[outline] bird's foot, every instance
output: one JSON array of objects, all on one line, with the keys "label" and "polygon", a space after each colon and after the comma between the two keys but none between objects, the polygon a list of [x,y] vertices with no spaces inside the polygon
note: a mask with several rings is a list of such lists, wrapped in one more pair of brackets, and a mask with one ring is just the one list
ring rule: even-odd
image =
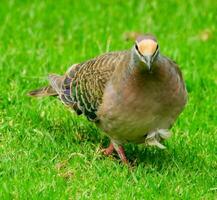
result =
[{"label": "bird's foot", "polygon": [[128,164],[128,161],[125,155],[125,152],[123,146],[119,145],[118,144],[117,149],[115,146],[115,149],[117,152],[120,158],[124,164]]},{"label": "bird's foot", "polygon": [[114,146],[112,142],[111,142],[109,146],[108,147],[103,149],[102,152],[105,153],[103,154],[107,156],[112,154],[114,150]]},{"label": "bird's foot", "polygon": [[118,154],[120,158],[124,164],[128,164],[128,161],[125,155],[125,153],[124,149],[122,145],[119,145],[115,143],[111,142],[109,146],[101,151],[105,154],[103,155],[107,155],[107,156],[112,154],[114,151],[115,150]]},{"label": "bird's foot", "polygon": [[149,133],[146,138],[146,142],[147,144],[152,146],[156,146],[162,149],[165,149],[166,147],[160,143],[163,139],[164,140],[168,139],[171,135],[172,134],[168,131],[170,130],[164,129],[159,129],[155,131]]}]

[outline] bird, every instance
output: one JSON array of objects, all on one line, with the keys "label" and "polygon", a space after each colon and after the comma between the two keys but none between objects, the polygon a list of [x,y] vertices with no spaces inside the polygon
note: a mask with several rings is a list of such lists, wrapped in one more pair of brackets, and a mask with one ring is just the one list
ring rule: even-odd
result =
[{"label": "bird", "polygon": [[64,75],[60,75],[52,74],[48,75],[49,85],[42,88],[34,90],[28,93],[31,96],[37,97],[54,96],[61,100],[61,102],[79,115],[83,114],[91,121],[97,125],[110,139],[110,143],[108,147],[102,150],[105,155],[109,155],[116,151],[123,163],[129,163],[124,150],[124,144],[128,143],[141,144],[156,146],[162,149],[166,147],[161,143],[171,136],[170,129],[183,110],[187,102],[187,92],[184,80],[182,74],[178,65],[169,58],[161,54],[158,42],[155,36],[151,34],[145,34],[137,37],[134,43],[130,49],[126,50],[110,52],[100,55],[87,61],[71,65]]}]

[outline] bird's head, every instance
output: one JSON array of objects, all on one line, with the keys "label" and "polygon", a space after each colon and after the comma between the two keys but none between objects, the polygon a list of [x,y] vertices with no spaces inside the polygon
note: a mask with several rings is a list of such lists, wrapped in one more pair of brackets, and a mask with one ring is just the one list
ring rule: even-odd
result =
[{"label": "bird's head", "polygon": [[140,62],[144,63],[148,70],[151,71],[153,62],[154,62],[157,57],[158,57],[159,53],[159,46],[155,37],[151,35],[143,35],[145,36],[140,36],[136,39],[135,44],[133,48],[134,53],[139,60]]}]

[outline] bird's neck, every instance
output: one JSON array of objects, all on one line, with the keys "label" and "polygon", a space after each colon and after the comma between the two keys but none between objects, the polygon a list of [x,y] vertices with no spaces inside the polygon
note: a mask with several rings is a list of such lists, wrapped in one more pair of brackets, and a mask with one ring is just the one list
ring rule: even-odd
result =
[{"label": "bird's neck", "polygon": [[157,71],[158,65],[159,67],[158,63],[160,63],[162,59],[161,55],[159,53],[158,55],[153,62],[151,68],[151,70],[149,70],[145,64],[138,56],[139,55],[136,55],[134,51],[131,51],[131,56],[130,61],[125,74],[127,75],[125,76],[130,76],[134,74],[135,72],[138,73],[149,75],[150,74],[156,73]]},{"label": "bird's neck", "polygon": [[147,81],[156,82],[156,81],[161,82],[161,83],[166,81],[169,77],[168,78],[168,73],[165,71],[169,70],[162,63],[164,62],[163,57],[159,56],[155,60],[152,65],[152,69],[150,72],[142,61],[139,59],[132,55],[132,51],[131,56],[127,66],[122,66],[116,69],[116,73],[119,75],[112,81],[115,87],[118,91],[122,91],[124,86],[131,85],[133,81],[135,85],[145,86]]},{"label": "bird's neck", "polygon": [[162,83],[166,81],[170,78],[170,65],[165,64],[166,62],[166,61],[163,56],[162,56],[159,54],[152,63],[151,70],[148,70],[148,69],[145,65],[140,59],[136,59],[132,57],[129,65],[126,71],[124,76],[125,82],[130,79],[138,80],[140,82],[145,82],[148,80],[158,81]]}]

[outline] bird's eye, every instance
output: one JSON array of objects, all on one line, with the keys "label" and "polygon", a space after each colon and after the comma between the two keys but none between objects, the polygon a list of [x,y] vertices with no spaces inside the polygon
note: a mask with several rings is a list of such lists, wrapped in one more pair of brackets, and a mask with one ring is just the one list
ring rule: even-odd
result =
[{"label": "bird's eye", "polygon": [[137,44],[135,44],[135,48],[140,56],[143,56],[140,51]]},{"label": "bird's eye", "polygon": [[157,46],[155,52],[156,53],[157,52],[159,47],[157,43]]},{"label": "bird's eye", "polygon": [[138,52],[139,50],[138,49],[138,45],[136,44],[135,43],[135,47]]},{"label": "bird's eye", "polygon": [[159,49],[158,44],[156,48],[156,49],[153,55],[155,56],[157,53]]}]

